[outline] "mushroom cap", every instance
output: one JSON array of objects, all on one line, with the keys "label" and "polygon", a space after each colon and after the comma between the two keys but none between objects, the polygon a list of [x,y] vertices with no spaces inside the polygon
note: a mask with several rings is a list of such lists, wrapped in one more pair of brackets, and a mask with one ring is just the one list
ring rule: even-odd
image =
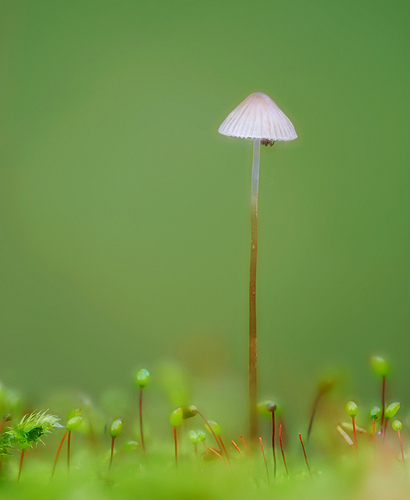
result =
[{"label": "mushroom cap", "polygon": [[258,139],[270,141],[289,141],[297,138],[296,132],[292,123],[271,98],[262,92],[257,92],[250,95],[243,101],[232,111],[221,125],[217,131],[223,135],[251,139]]}]

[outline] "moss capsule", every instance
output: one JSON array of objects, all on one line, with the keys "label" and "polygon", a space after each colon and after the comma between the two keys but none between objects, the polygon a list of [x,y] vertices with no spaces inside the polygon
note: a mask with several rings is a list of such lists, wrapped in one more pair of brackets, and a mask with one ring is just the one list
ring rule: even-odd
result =
[{"label": "moss capsule", "polygon": [[186,419],[194,417],[198,412],[197,408],[195,405],[191,405],[184,408],[183,409],[183,418]]},{"label": "moss capsule", "polygon": [[399,409],[400,407],[400,402],[394,402],[387,407],[385,411],[385,417],[386,419],[390,419],[394,417]]},{"label": "moss capsule", "polygon": [[122,420],[120,419],[116,419],[116,420],[112,422],[109,432],[110,432],[110,436],[113,438],[117,438],[120,434],[122,432],[123,424]]},{"label": "moss capsule", "polygon": [[397,420],[395,420],[392,422],[392,426],[393,430],[398,431],[400,431],[402,429],[402,425],[401,421]]},{"label": "moss capsule", "polygon": [[346,405],[346,411],[349,416],[353,418],[356,417],[357,413],[358,413],[358,409],[357,405],[353,401],[349,401]]},{"label": "moss capsule", "polygon": [[81,416],[74,416],[67,421],[66,427],[67,431],[71,432],[72,431],[77,429],[80,427],[84,420]]},{"label": "moss capsule", "polygon": [[198,437],[198,441],[200,442],[204,442],[206,438],[206,435],[204,431],[200,430],[198,430],[197,432],[196,430]]},{"label": "moss capsule", "polygon": [[373,420],[379,420],[381,416],[381,410],[378,406],[374,406],[370,411],[370,418]]},{"label": "moss capsule", "polygon": [[182,407],[179,407],[171,413],[170,418],[170,424],[174,427],[176,427],[180,425],[183,419],[183,411]]},{"label": "moss capsule", "polygon": [[371,364],[376,374],[382,377],[386,377],[388,375],[389,371],[389,367],[385,359],[381,357],[374,356],[370,358]]},{"label": "moss capsule", "polygon": [[217,436],[219,436],[221,432],[221,427],[216,422],[212,420],[208,420],[209,426],[206,423],[205,426],[206,430],[208,430],[211,434],[212,432],[210,428],[210,427],[212,428],[216,435]]},{"label": "moss capsule", "polygon": [[138,371],[135,378],[136,384],[140,387],[144,387],[148,385],[150,381],[150,377],[151,377],[150,373],[147,369],[143,368]]},{"label": "moss capsule", "polygon": [[199,441],[199,437],[197,432],[193,430],[192,429],[189,433],[189,438],[191,442],[193,445],[197,445]]}]

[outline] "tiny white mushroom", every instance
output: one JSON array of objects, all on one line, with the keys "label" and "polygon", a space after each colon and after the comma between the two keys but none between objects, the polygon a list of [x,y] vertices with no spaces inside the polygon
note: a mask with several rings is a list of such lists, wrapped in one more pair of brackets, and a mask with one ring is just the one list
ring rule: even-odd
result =
[{"label": "tiny white mushroom", "polygon": [[249,139],[253,139],[253,154],[251,200],[251,247],[250,270],[249,299],[249,400],[250,436],[254,443],[258,435],[256,406],[257,408],[257,347],[256,324],[256,274],[257,252],[257,215],[260,154],[260,144],[273,145],[275,141],[289,141],[297,138],[297,134],[291,122],[270,97],[260,92],[256,92],[250,95],[233,110],[219,127],[218,132],[223,135]]}]

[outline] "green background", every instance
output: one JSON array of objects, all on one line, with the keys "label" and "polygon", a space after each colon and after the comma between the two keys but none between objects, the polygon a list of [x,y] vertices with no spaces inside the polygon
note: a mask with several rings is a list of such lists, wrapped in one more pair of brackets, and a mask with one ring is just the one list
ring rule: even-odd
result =
[{"label": "green background", "polygon": [[82,390],[97,398],[108,388],[129,386],[134,369],[147,365],[154,373],[162,361],[177,360],[197,383],[196,398],[217,388],[226,406],[246,407],[251,142],[220,136],[216,131],[229,112],[251,92],[263,91],[273,98],[294,124],[300,138],[290,143],[278,143],[261,151],[259,215],[258,314],[260,394],[278,397],[294,410],[306,412],[318,376],[324,370],[345,367],[345,397],[375,399],[377,393],[367,356],[382,353],[395,361],[395,381],[389,397],[408,400],[409,358],[407,165],[408,155],[406,18],[405,2],[358,1],[210,1],[206,2],[74,1],[8,1],[0,2],[1,72],[0,191],[1,269],[1,380],[35,399],[60,389]]}]

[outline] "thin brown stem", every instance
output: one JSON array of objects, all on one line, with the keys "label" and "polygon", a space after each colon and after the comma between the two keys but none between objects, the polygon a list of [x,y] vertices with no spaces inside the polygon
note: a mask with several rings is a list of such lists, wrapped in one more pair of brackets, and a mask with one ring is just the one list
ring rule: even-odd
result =
[{"label": "thin brown stem", "polygon": [[143,433],[143,428],[142,409],[143,389],[143,387],[140,387],[139,402],[139,410],[140,426],[140,430],[141,442],[144,453],[145,453],[145,445]]},{"label": "thin brown stem", "polygon": [[280,424],[279,431],[279,439],[281,452],[285,468],[287,475],[288,473],[288,469],[285,456],[283,445],[282,436],[282,430],[283,426],[284,425]]},{"label": "thin brown stem", "polygon": [[7,420],[8,422],[9,418],[5,417],[1,423],[0,426],[0,436],[2,433],[3,429],[6,422]]},{"label": "thin brown stem", "polygon": [[71,440],[71,431],[68,431],[67,449],[67,469],[69,473],[70,471],[70,458]]},{"label": "thin brown stem", "polygon": [[250,453],[245,441],[243,436],[240,436],[240,438],[243,444],[248,457],[250,458]]},{"label": "thin brown stem", "polygon": [[299,432],[299,437],[301,444],[305,460],[308,471],[311,476],[311,472],[307,456],[305,448],[302,437],[302,436]]},{"label": "thin brown stem", "polygon": [[387,431],[387,429],[388,419],[386,418],[384,422],[383,437],[383,442],[384,442]]},{"label": "thin brown stem", "polygon": [[260,140],[254,140],[253,151],[252,181],[251,194],[251,241],[250,264],[249,297],[249,406],[250,438],[252,443],[256,442],[258,434],[257,409],[257,340],[256,317],[256,281],[258,240],[257,221],[258,195],[260,151]]},{"label": "thin brown stem", "polygon": [[316,397],[313,404],[311,416],[308,429],[307,436],[307,441],[309,441],[309,439],[311,432],[313,424],[314,419],[318,405],[319,402],[322,395],[322,394],[323,393],[319,392]]},{"label": "thin brown stem", "polygon": [[232,444],[235,448],[240,454],[243,458],[243,454],[238,446],[235,442],[235,441],[232,440],[231,442]]},{"label": "thin brown stem", "polygon": [[112,438],[111,447],[111,451],[110,460],[109,469],[111,469],[113,459],[114,449],[115,437]]},{"label": "thin brown stem", "polygon": [[212,452],[218,457],[223,460],[223,457],[214,449],[210,447],[207,448]]},{"label": "thin brown stem", "polygon": [[262,441],[262,439],[263,438],[259,437],[259,440],[263,456],[263,460],[264,459],[268,482],[270,481],[269,474],[268,466],[266,458]]},{"label": "thin brown stem", "polygon": [[67,430],[64,434],[57,452],[52,472],[52,478],[53,478],[55,471],[58,459],[64,442],[66,437],[68,433],[68,431]]},{"label": "thin brown stem", "polygon": [[274,470],[274,479],[276,479],[276,474],[277,464],[276,460],[275,441],[275,413],[276,412],[272,411],[272,450],[273,454]]},{"label": "thin brown stem", "polygon": [[173,429],[174,440],[175,456],[175,466],[177,467],[178,458],[177,457],[177,430],[175,426]]},{"label": "thin brown stem", "polygon": [[228,454],[222,439],[220,435],[218,437],[222,448],[226,456],[228,463],[230,463],[229,455]]},{"label": "thin brown stem", "polygon": [[21,455],[19,466],[18,479],[18,483],[20,480],[21,474],[23,462],[26,450],[22,450]]},{"label": "thin brown stem", "polygon": [[381,424],[381,428],[383,427],[385,411],[385,392],[386,378],[387,377],[383,376],[382,383],[382,405]]},{"label": "thin brown stem", "polygon": [[218,438],[215,433],[213,429],[209,423],[203,415],[204,414],[200,413],[197,409],[197,414],[203,419],[205,423],[208,427],[213,435],[214,438],[217,444],[217,445],[219,449],[220,444]]},{"label": "thin brown stem", "polygon": [[355,422],[355,417],[352,417],[352,422],[353,432],[355,447],[357,451],[358,446],[357,443],[356,427]]},{"label": "thin brown stem", "polygon": [[373,417],[372,424],[372,437],[374,444],[376,440],[375,437],[376,439],[375,424],[375,420]]},{"label": "thin brown stem", "polygon": [[197,445],[194,445],[195,453],[196,457],[198,457],[198,452]]},{"label": "thin brown stem", "polygon": [[402,459],[404,465],[405,461],[402,442],[400,431],[401,430],[397,430],[399,440],[400,444]]}]

